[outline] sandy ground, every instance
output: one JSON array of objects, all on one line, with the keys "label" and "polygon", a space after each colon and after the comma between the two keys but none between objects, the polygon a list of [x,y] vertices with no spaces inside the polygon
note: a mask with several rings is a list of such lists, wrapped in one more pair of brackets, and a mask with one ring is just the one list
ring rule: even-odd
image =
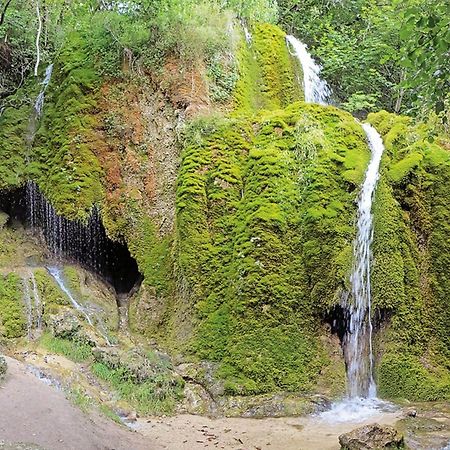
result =
[{"label": "sandy ground", "polygon": [[0,385],[0,441],[13,442],[22,442],[36,444],[48,450],[145,450],[162,449],[160,445],[153,445],[150,440],[115,423],[100,416],[87,416],[74,406],[65,398],[64,393],[51,386],[45,384],[26,369],[26,365],[10,358],[6,358],[8,365],[6,380]]},{"label": "sandy ground", "polygon": [[[58,389],[45,383],[27,370],[26,365],[8,357],[8,374],[6,380],[0,387],[0,441],[33,443],[49,450],[161,450],[193,450],[214,449],[239,450],[330,450],[339,449],[338,436],[365,423],[374,423],[374,419],[356,423],[330,424],[322,420],[310,417],[270,419],[252,419],[236,418],[210,419],[205,417],[189,415],[181,415],[169,418],[140,418],[133,426],[136,432],[128,429],[99,415],[92,414],[88,416],[72,405]],[[401,413],[384,413],[375,419],[377,423],[394,424]]]}]

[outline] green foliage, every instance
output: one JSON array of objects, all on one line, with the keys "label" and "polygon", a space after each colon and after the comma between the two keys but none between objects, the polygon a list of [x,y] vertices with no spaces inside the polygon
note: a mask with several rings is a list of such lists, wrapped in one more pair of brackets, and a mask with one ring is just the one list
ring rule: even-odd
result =
[{"label": "green foliage", "polygon": [[400,33],[402,12],[417,0],[385,2],[374,0],[353,0],[334,2],[326,2],[315,0],[306,0],[300,3],[294,0],[279,0],[280,18],[281,25],[309,45],[312,53],[323,65],[322,75],[331,85],[337,101],[342,102],[348,110],[354,112],[359,111],[366,112],[375,111],[381,108],[398,111],[403,107],[411,105],[409,92],[402,91],[399,86],[404,77],[404,70],[400,63],[401,55],[400,48],[404,45]]},{"label": "green foliage", "polygon": [[5,276],[0,276],[0,335],[1,335],[7,338],[18,338],[25,335],[25,327],[26,323],[23,299],[22,298],[23,293],[21,281],[18,275],[12,273]]},{"label": "green foliage", "polygon": [[154,378],[138,383],[130,372],[124,367],[112,368],[101,362],[96,362],[90,367],[95,376],[109,383],[114,390],[116,391],[120,398],[128,402],[140,414],[169,414],[173,413],[176,402],[180,397],[182,389],[181,384],[173,379],[170,375],[162,373],[156,374]]},{"label": "green foliage", "polygon": [[92,350],[90,346],[83,342],[55,337],[54,337],[48,333],[42,335],[39,341],[40,345],[49,351],[60,354],[77,363],[83,362],[89,359],[92,355]]},{"label": "green foliage", "polygon": [[418,2],[413,2],[404,14],[404,22],[399,36],[406,42],[403,52],[402,64],[409,70],[404,85],[413,90],[416,106],[422,108],[426,105],[433,108],[439,113],[446,108],[448,114],[448,94],[450,87],[450,65],[448,61],[450,44],[450,9],[447,0],[429,0]]}]

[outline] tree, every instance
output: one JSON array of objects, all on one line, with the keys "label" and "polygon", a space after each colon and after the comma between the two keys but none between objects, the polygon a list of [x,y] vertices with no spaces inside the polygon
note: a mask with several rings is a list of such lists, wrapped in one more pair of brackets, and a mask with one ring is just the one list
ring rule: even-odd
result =
[{"label": "tree", "polygon": [[404,15],[404,24],[400,36],[407,42],[403,51],[402,65],[408,70],[404,85],[413,90],[413,98],[417,104],[427,105],[438,113],[443,111],[446,107],[450,88],[450,5],[447,0],[425,0],[407,9]]}]

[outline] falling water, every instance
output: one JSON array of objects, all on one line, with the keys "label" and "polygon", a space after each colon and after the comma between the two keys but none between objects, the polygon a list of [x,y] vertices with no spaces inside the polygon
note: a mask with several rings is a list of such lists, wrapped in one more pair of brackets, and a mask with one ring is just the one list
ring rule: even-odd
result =
[{"label": "falling water", "polygon": [[371,255],[371,246],[373,238],[373,223],[372,206],[374,194],[379,176],[380,163],[384,148],[382,139],[375,129],[369,124],[363,124],[363,128],[366,134],[371,152],[371,159],[365,175],[358,202],[357,235],[354,244],[354,265],[350,280],[352,288],[351,295],[346,301],[346,306],[349,312],[349,325],[344,344],[347,363],[348,389],[350,398],[358,397],[367,398],[376,398],[376,387],[373,377],[373,364],[371,310],[371,287],[370,283]]},{"label": "falling water", "polygon": [[71,221],[57,214],[55,210],[42,194],[34,182],[28,182],[26,186],[26,204],[28,221],[32,229],[40,231],[54,257],[58,259],[70,259],[74,261],[80,261],[85,266],[101,273],[108,262],[108,255],[103,250],[107,236],[101,224],[98,212],[95,208],[86,224],[79,221]]},{"label": "falling water", "polygon": [[306,44],[304,44],[292,35],[287,35],[286,39],[294,51],[294,55],[298,58],[303,70],[303,84],[305,99],[306,102],[328,105],[331,94],[331,90],[326,82],[320,78],[321,66],[316,63],[308,52]]},{"label": "falling water", "polygon": [[31,300],[31,296],[30,291],[29,282],[28,278],[25,277],[21,280],[23,281],[24,289],[24,300],[26,309],[27,317],[27,336],[28,340],[31,340],[32,336],[33,320],[33,308]]},{"label": "falling water", "polygon": [[[90,315],[86,308],[85,308],[77,302],[74,296],[66,285],[64,279],[61,269],[57,267],[53,266],[47,268],[48,271],[52,277],[53,277],[60,288],[66,295],[76,310],[80,312],[85,318],[89,325],[94,326],[93,320],[92,320]],[[100,334],[105,340],[108,346],[112,345],[105,331],[103,323],[99,320],[97,330]],[[101,328],[102,330],[98,329]]]},{"label": "falling water", "polygon": [[243,31],[244,29],[244,34],[247,44],[249,44],[249,46],[252,42],[252,36],[249,30],[245,24],[246,23],[242,23]]},{"label": "falling water", "polygon": [[66,295],[69,299],[74,307],[83,314],[89,324],[89,325],[93,326],[93,323],[89,315],[85,309],[76,301],[74,297],[66,286],[64,282],[63,277],[61,270],[57,267],[47,267],[50,274],[55,280],[60,288]]},{"label": "falling water", "polygon": [[45,97],[45,93],[50,82],[52,74],[53,68],[53,64],[50,64],[46,69],[45,75],[44,79],[41,84],[42,87],[40,92],[37,98],[36,99],[34,107],[37,120],[41,117],[43,109]]},{"label": "falling water", "polygon": [[33,271],[30,271],[30,277],[33,297],[34,303],[34,308],[36,315],[35,322],[36,320],[36,327],[38,331],[42,331],[42,306],[43,306],[40,300],[39,292],[37,286],[36,280]]}]

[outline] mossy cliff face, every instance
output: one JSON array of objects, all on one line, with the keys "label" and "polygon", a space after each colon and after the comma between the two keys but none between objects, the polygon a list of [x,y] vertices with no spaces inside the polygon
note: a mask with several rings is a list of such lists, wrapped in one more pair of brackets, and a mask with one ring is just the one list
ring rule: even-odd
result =
[{"label": "mossy cliff face", "polygon": [[351,261],[354,234],[355,198],[369,156],[363,131],[351,116],[334,108],[295,103],[284,110],[261,113],[249,119],[225,119],[215,122],[200,121],[192,125],[182,159],[177,194],[177,265],[183,288],[188,291],[186,309],[195,310],[192,350],[201,357],[222,362],[220,375],[226,378],[226,387],[229,393],[259,393],[281,389],[312,391],[331,361],[320,340],[322,319],[330,308],[339,301],[346,282]]},{"label": "mossy cliff face", "polygon": [[[345,380],[344,365],[338,344],[328,325],[349,286],[356,215],[356,200],[369,158],[365,134],[353,117],[335,108],[304,104],[297,79],[301,73],[289,54],[283,31],[271,25],[254,25],[251,44],[242,43],[236,56],[240,78],[235,85],[233,110],[222,114],[229,104],[214,108],[212,99],[202,99],[201,108],[189,108],[185,101],[177,101],[152,76],[125,73],[121,79],[102,79],[82,39],[76,34],[69,36],[55,63],[53,79],[48,89],[42,122],[34,134],[31,110],[40,87],[31,79],[23,89],[30,101],[7,109],[0,118],[0,189],[21,186],[27,179],[34,179],[58,211],[70,219],[85,219],[96,205],[110,237],[125,240],[144,277],[143,285],[130,302],[130,327],[194,361],[202,359],[215,361],[227,394],[257,394],[280,391],[343,393]],[[374,259],[372,274],[378,381],[382,396],[418,399],[449,398],[449,285],[447,273],[449,248],[449,157],[438,141],[430,143],[426,126],[414,126],[409,119],[382,113],[368,117],[384,137],[387,149],[374,205],[375,224]],[[15,338],[25,333],[24,310],[19,308],[23,294],[20,279],[13,275],[0,279],[2,335]],[[65,306],[45,272],[36,271],[36,281],[51,313]],[[209,115],[183,123],[201,110]],[[14,245],[4,241],[10,259]]]},{"label": "mossy cliff face", "polygon": [[296,101],[304,99],[302,89],[298,80],[302,79],[301,68],[290,54],[286,42],[286,34],[277,26],[266,24],[256,24],[251,30],[252,37],[250,43],[242,42],[238,53],[239,78],[235,90],[235,109],[238,115],[247,112],[251,113],[263,109],[279,109],[287,106]]},{"label": "mossy cliff face", "polygon": [[377,364],[380,392],[383,396],[419,400],[450,399],[450,393],[450,306],[449,299],[450,287],[448,275],[450,243],[449,230],[450,155],[442,140],[434,137],[426,125],[414,125],[411,119],[381,112],[369,115],[369,120],[383,136],[386,148],[386,152],[382,164],[382,176],[375,201],[374,257],[372,279],[375,314],[375,319],[385,319],[378,340],[379,360]]}]

